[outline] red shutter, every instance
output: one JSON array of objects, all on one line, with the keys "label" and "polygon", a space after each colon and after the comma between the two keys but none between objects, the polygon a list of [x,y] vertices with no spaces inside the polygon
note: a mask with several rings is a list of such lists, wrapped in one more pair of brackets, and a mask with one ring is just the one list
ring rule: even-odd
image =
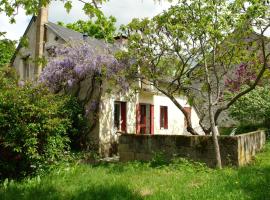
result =
[{"label": "red shutter", "polygon": [[126,132],[126,102],[121,102],[121,122],[122,120],[121,127],[121,131]]},{"label": "red shutter", "polygon": [[138,103],[136,106],[136,134],[139,134],[140,132],[140,106]]},{"label": "red shutter", "polygon": [[164,129],[168,129],[168,107],[166,106],[167,107],[163,107],[164,111]]},{"label": "red shutter", "polygon": [[150,134],[154,134],[154,105],[150,105],[150,114],[151,118],[150,129]]},{"label": "red shutter", "polygon": [[160,129],[163,128],[162,125],[163,112],[163,108],[164,107],[160,106]]}]

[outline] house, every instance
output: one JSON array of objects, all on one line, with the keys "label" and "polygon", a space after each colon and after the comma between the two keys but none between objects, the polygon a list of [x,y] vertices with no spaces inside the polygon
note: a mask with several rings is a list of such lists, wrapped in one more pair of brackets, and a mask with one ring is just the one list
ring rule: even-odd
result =
[{"label": "house", "polygon": [[[175,106],[171,100],[157,91],[153,88],[145,86],[141,84],[141,90],[133,95],[129,94],[116,94],[102,93],[99,112],[99,120],[95,130],[92,134],[99,152],[103,156],[109,156],[117,152],[118,134],[127,134],[131,133],[142,134],[188,134],[185,128],[186,124],[184,116],[180,110]],[[23,36],[28,37],[29,45],[24,48],[20,43],[12,60],[12,65],[16,68],[21,80],[33,80],[40,75],[42,68],[41,64],[33,61],[37,58],[43,57],[48,58],[50,49],[52,46],[66,43],[70,40],[80,40],[85,39],[84,35],[48,21],[48,9],[44,7],[40,9],[38,17],[33,17],[30,22]],[[194,128],[199,134],[204,134],[199,125],[199,119],[196,110],[187,103],[187,99],[183,96],[178,96],[177,101],[184,106],[187,111],[191,113],[191,120]],[[87,38],[87,42],[91,45],[101,48],[105,48],[108,46],[104,41],[91,38]],[[110,48],[117,48],[122,41],[117,40],[115,45]]]}]

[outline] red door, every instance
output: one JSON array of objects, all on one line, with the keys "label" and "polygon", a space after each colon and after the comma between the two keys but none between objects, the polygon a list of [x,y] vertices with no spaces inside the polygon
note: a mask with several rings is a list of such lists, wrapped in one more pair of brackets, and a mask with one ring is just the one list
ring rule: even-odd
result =
[{"label": "red door", "polygon": [[146,105],[140,105],[140,114],[139,129],[139,133],[142,134],[146,134],[146,125],[147,127],[146,120]]},{"label": "red door", "polygon": [[146,105],[142,104],[138,104],[137,107],[136,125],[136,133],[139,134],[145,134],[146,132]]},{"label": "red door", "polygon": [[[137,112],[136,110],[137,115],[136,120],[136,133],[139,134],[154,134],[154,106],[149,104],[138,104],[137,107]],[[146,113],[149,112],[148,114]],[[147,118],[148,115],[148,120]]]}]

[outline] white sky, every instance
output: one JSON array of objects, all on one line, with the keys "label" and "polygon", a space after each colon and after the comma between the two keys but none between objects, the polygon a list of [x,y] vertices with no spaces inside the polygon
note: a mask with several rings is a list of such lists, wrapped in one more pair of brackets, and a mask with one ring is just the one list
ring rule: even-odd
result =
[{"label": "white sky", "polygon": [[[127,24],[133,18],[151,17],[161,12],[166,9],[171,5],[168,2],[164,1],[160,3],[153,0],[111,0],[102,6],[102,9],[106,16],[115,16],[117,20],[117,27],[121,24]],[[87,19],[87,16],[84,15],[82,8],[83,4],[75,0],[73,0],[73,7],[70,13],[68,15],[63,7],[63,3],[59,1],[53,1],[50,6],[49,13],[49,20],[53,22],[62,21],[66,23],[71,22],[77,21],[79,19]],[[16,17],[16,24],[9,24],[9,18],[4,15],[5,14],[0,14],[0,32],[7,32],[7,38],[17,40],[21,37],[25,30],[32,16],[26,16],[23,10],[20,10],[18,15]]]}]

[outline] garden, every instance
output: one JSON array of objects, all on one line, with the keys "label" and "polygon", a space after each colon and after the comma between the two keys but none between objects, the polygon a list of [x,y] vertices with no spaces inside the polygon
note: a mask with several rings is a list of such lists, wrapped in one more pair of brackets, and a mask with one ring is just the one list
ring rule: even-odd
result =
[{"label": "garden", "polygon": [[[269,137],[270,123],[269,60],[270,56],[268,32],[270,15],[268,2],[241,0],[230,1],[226,0],[213,1],[203,0],[190,1],[182,0],[153,18],[135,19],[118,29],[128,39],[123,47],[116,47],[116,19],[112,17],[107,18],[98,7],[107,1],[101,0],[87,2],[81,1],[84,5],[83,10],[90,20],[65,24],[61,22],[54,26],[62,26],[76,31],[84,36],[80,41],[71,41],[47,47],[45,35],[41,43],[46,47],[47,55],[22,57],[20,49],[34,50],[28,44],[31,38],[22,37],[16,51],[15,46],[16,42],[5,38],[5,32],[0,33],[0,199],[91,199],[95,200],[144,199],[256,199],[270,199],[270,142],[268,137],[265,147],[245,166],[222,166],[221,150],[218,135],[235,135],[258,130],[265,130]],[[199,134],[192,121],[191,113],[177,98],[181,96],[191,108],[195,108],[199,117],[198,127],[209,139],[211,145],[198,145],[202,149],[210,148],[212,169],[204,164],[183,158],[175,157],[171,160],[159,154],[155,155],[148,161],[116,162],[101,160],[99,136],[99,116],[102,106],[102,95],[116,94],[130,96],[144,90],[143,85],[148,85],[152,92],[162,95],[170,100],[183,115],[186,132],[192,137]],[[13,3],[6,1],[0,2],[0,13],[4,13],[10,18],[10,22],[15,22],[16,10],[25,9],[26,14],[36,14],[50,4],[51,0],[33,1],[33,5],[26,1],[20,1]],[[27,65],[29,77],[25,78],[18,66],[11,66],[12,54]],[[235,123],[222,129],[224,113]],[[88,42],[86,34],[99,40],[95,46]],[[64,7],[68,12],[72,7],[72,1],[64,1]],[[42,23],[37,23],[43,31]],[[34,71],[31,78],[29,71]],[[56,36],[54,42],[60,39]],[[125,109],[120,110],[125,114]]]},{"label": "garden", "polygon": [[268,142],[263,152],[259,153],[249,165],[240,168],[232,167],[227,167],[221,170],[211,169],[199,163],[196,163],[182,159],[175,160],[168,164],[158,157],[147,163],[136,162],[124,163],[106,163],[92,164],[82,163],[78,160],[70,163],[63,163],[54,168],[50,173],[45,173],[42,175],[26,179],[19,182],[7,179],[1,183],[0,190],[1,199],[7,200],[16,199],[61,199],[65,200],[72,199],[115,200],[129,199],[133,200],[146,199],[160,200],[167,199],[196,199],[200,200],[221,199],[227,200],[232,199],[246,200],[269,199],[270,193],[270,143]]}]

